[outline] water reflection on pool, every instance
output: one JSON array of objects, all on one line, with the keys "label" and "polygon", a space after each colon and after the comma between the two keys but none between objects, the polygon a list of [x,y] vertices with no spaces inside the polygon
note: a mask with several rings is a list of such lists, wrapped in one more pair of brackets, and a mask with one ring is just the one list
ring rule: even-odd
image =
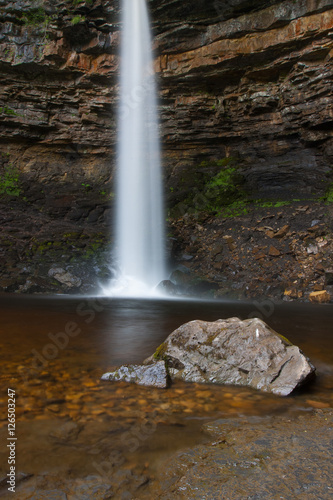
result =
[{"label": "water reflection on pool", "polygon": [[[151,474],[167,455],[179,448],[198,443],[204,438],[200,432],[201,423],[212,419],[304,411],[333,405],[333,307],[307,304],[274,304],[270,301],[248,302],[209,302],[194,300],[133,300],[125,299],[7,296],[0,297],[1,318],[0,339],[2,356],[1,373],[1,401],[6,408],[8,386],[16,391],[17,400],[16,413],[18,470],[35,478],[43,474],[61,477],[61,482],[76,481],[94,474],[101,478],[124,468],[139,477]],[[296,344],[308,355],[318,370],[317,381],[306,391],[284,399],[241,387],[228,387],[178,383],[168,390],[159,390],[122,383],[116,384],[99,382],[100,376],[113,365],[124,363],[139,363],[156,349],[172,331],[183,323],[195,319],[212,320],[236,316],[242,319],[255,316],[262,317],[270,326]],[[7,451],[1,447],[1,478],[7,474]],[[7,416],[4,412],[2,419],[1,437],[3,443],[7,437]],[[28,494],[22,489],[20,499]],[[20,488],[27,488],[28,479]]]}]

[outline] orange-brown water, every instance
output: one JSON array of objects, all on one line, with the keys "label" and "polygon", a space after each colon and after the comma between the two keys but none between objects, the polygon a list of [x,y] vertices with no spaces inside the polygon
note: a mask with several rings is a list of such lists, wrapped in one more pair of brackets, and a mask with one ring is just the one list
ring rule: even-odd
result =
[{"label": "orange-brown water", "polygon": [[[166,456],[178,449],[198,443],[204,439],[199,427],[206,421],[221,418],[239,418],[243,415],[261,415],[307,411],[312,408],[333,406],[333,306],[322,306],[285,304],[275,305],[267,301],[255,303],[180,301],[136,301],[132,300],[29,297],[4,296],[0,298],[1,320],[0,324],[1,368],[1,448],[0,453],[1,479],[8,473],[6,441],[7,437],[7,388],[15,390],[16,402],[17,470],[29,474],[60,474],[63,480],[83,477],[94,474],[107,476],[116,467],[151,472],[157,469]],[[160,390],[122,383],[100,382],[100,376],[113,365],[124,363],[139,363],[156,349],[174,329],[184,322],[195,319],[213,320],[234,316],[244,319],[255,315],[260,316],[277,331],[299,346],[310,358],[318,370],[317,381],[306,391],[284,399],[245,388],[176,383],[171,389]]]}]

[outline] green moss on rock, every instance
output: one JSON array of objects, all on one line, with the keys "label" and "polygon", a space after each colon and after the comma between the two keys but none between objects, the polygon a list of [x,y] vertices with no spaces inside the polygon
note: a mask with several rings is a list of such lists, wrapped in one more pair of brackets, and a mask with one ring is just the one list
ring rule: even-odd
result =
[{"label": "green moss on rock", "polygon": [[164,358],[165,353],[167,349],[167,345],[165,342],[158,347],[153,355],[153,358],[156,360],[163,360]]}]

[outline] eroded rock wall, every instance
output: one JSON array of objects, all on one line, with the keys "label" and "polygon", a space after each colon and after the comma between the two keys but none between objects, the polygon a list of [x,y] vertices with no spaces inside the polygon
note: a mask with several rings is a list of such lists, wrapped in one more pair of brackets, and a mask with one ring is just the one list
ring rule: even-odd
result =
[{"label": "eroded rock wall", "polygon": [[1,63],[0,67],[1,77],[0,100],[3,107],[0,117],[1,148],[25,175],[29,183],[53,184],[57,183],[62,186],[79,187],[82,182],[103,185],[111,176],[110,159],[114,153],[115,131],[114,107],[115,103],[118,38],[118,26],[113,22],[117,16],[117,2],[67,1],[50,0],[45,2],[17,1],[10,2],[0,1],[1,36],[0,45]]},{"label": "eroded rock wall", "polygon": [[[188,3],[179,1],[151,0],[149,4],[155,34],[156,68],[160,83],[161,133],[166,174],[176,179],[182,169],[197,168],[202,160],[236,156],[243,169],[249,188],[261,196],[271,192],[284,195],[300,190],[305,196],[322,191],[325,174],[329,174],[332,158],[332,44],[333,2],[329,0],[242,1],[236,0]],[[26,175],[29,181],[78,185],[88,180],[102,185],[110,180],[114,165],[120,12],[119,1],[81,0],[18,0],[14,1],[0,0],[1,37],[0,42],[1,105],[0,124],[1,148]]]},{"label": "eroded rock wall", "polygon": [[173,174],[198,164],[203,160],[233,156],[238,158],[250,190],[257,197],[274,196],[283,197],[315,196],[323,190],[327,175],[331,175],[332,155],[332,45],[333,1],[286,1],[280,2],[264,2],[255,4],[257,8],[232,18],[204,25],[187,24],[179,34],[162,34],[156,37],[162,53],[157,65],[162,84],[162,116],[166,162]]}]

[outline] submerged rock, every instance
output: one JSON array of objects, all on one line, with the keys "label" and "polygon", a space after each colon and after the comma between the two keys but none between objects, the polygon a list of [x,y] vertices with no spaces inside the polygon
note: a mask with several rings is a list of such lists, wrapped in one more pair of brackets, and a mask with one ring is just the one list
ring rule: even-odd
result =
[{"label": "submerged rock", "polygon": [[[329,409],[324,411],[309,412],[296,416],[244,417],[240,419],[223,419],[205,424],[202,429],[204,433],[210,436],[210,442],[206,442],[189,449],[181,450],[164,462],[162,471],[154,478],[149,490],[150,498],[170,499],[176,498],[196,500],[201,499],[226,499],[231,500],[258,499],[328,499],[332,497],[332,437],[333,411]],[[172,493],[168,494],[172,483]]]},{"label": "submerged rock", "polygon": [[251,387],[283,396],[287,395],[310,379],[315,374],[315,369],[298,347],[293,345],[286,339],[275,332],[260,319],[255,318],[242,321],[238,317],[212,322],[207,322],[198,320],[187,323],[175,330],[157,350],[154,355],[147,359],[144,363],[149,366],[153,366],[161,359],[165,360],[171,379],[179,379],[190,382],[205,383],[232,384]]},{"label": "submerged rock", "polygon": [[66,422],[65,424],[61,426],[56,428],[50,432],[50,436],[59,440],[69,442],[67,441],[75,440],[78,436],[80,432],[83,429],[77,423],[73,422]]},{"label": "submerged rock", "polygon": [[102,380],[117,381],[134,382],[140,385],[157,387],[158,388],[165,388],[168,386],[169,378],[164,361],[159,361],[147,366],[141,365],[124,365],[120,367],[112,372],[105,373],[101,378]]}]

